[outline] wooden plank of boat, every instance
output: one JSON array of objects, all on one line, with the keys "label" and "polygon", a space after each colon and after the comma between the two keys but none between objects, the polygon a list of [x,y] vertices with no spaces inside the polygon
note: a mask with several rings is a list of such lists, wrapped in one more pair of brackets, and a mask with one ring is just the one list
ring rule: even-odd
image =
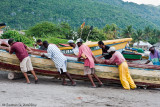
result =
[{"label": "wooden plank of boat", "polygon": [[[151,86],[160,86],[160,66],[158,66],[148,65],[148,66],[140,64],[135,64],[129,63],[129,70],[131,74],[132,77],[136,83],[137,84],[141,84]],[[58,74],[57,70],[54,65],[53,61],[52,61],[49,59],[42,58],[39,56],[31,56],[32,63],[34,68],[36,72],[37,73],[42,75],[57,76]],[[100,64],[96,64],[95,71],[96,69],[96,74],[103,80],[109,80],[119,82],[119,75],[118,70],[116,65],[110,65]],[[14,72],[20,72],[19,63],[19,61],[15,55],[11,55],[3,50],[1,50],[0,53],[0,68],[11,70]],[[83,62],[79,62],[75,60],[69,59],[68,61],[67,68],[69,73],[76,79],[83,79],[87,77],[83,75],[83,71],[84,65],[83,67]],[[33,52],[32,54],[34,54]],[[103,61],[102,62],[103,64]]]}]

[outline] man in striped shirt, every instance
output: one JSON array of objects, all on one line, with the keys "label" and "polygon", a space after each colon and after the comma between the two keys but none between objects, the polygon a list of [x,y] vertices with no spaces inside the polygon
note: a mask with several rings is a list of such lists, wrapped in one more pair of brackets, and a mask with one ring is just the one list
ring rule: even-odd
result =
[{"label": "man in striped shirt", "polygon": [[65,57],[57,46],[53,44],[49,44],[47,43],[49,42],[45,41],[44,40],[43,45],[46,49],[47,47],[47,54],[43,54],[42,57],[46,56],[47,57],[51,59],[52,59],[52,60],[55,64],[55,66],[59,72],[60,74],[60,75],[63,79],[62,85],[67,85],[67,83],[65,79],[65,76],[67,76],[72,83],[71,85],[75,86],[76,84],[77,83],[73,81],[70,75],[67,71],[67,58]]}]

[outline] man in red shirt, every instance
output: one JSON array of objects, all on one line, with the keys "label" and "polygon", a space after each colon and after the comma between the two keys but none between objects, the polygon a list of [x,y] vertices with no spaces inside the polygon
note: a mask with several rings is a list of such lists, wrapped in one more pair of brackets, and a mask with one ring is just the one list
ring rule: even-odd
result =
[{"label": "man in red shirt", "polygon": [[30,83],[30,81],[27,74],[27,71],[31,71],[31,72],[33,75],[35,79],[35,83],[38,83],[38,79],[33,69],[30,57],[29,56],[27,50],[30,51],[31,51],[31,49],[21,42],[14,42],[14,39],[9,39],[8,43],[11,47],[10,46],[9,53],[11,54],[15,52],[15,53],[17,57],[20,61],[20,68],[24,75],[28,84]]}]

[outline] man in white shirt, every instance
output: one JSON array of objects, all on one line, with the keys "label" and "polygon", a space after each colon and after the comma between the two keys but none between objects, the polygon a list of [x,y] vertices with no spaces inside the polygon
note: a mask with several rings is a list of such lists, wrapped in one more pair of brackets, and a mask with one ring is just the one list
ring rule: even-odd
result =
[{"label": "man in white shirt", "polygon": [[42,57],[46,56],[47,57],[51,59],[52,59],[52,60],[55,64],[55,66],[59,72],[61,77],[63,78],[63,82],[62,85],[67,85],[67,83],[65,79],[65,76],[69,77],[68,78],[72,83],[71,85],[75,86],[76,84],[77,83],[73,81],[70,75],[67,71],[67,58],[65,57],[57,46],[53,44],[49,44],[47,43],[49,42],[45,41],[44,40],[43,45],[46,49],[47,47],[47,54],[43,54]]},{"label": "man in white shirt", "polygon": [[68,43],[72,48],[73,46],[72,52],[73,50],[73,53],[77,56],[79,52],[79,48],[78,48],[77,44],[75,44],[73,40],[69,40]]}]

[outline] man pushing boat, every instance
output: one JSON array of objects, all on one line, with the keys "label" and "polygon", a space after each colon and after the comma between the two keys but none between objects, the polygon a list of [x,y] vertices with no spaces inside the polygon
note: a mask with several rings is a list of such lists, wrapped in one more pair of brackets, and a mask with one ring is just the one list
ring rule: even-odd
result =
[{"label": "man pushing boat", "polygon": [[17,57],[20,61],[20,68],[24,75],[28,84],[30,83],[30,81],[27,74],[28,70],[29,72],[30,70],[33,75],[35,79],[35,83],[38,83],[38,79],[33,69],[30,57],[29,56],[27,50],[29,51],[33,51],[31,49],[21,42],[15,42],[14,39],[9,39],[8,42],[9,45],[11,46],[8,51],[9,51],[10,54],[14,53],[14,51]]},{"label": "man pushing boat", "polygon": [[82,57],[84,60],[84,75],[87,75],[92,84],[92,87],[95,88],[96,86],[93,80],[92,75],[98,80],[99,84],[99,86],[102,86],[103,84],[95,73],[95,67],[94,69],[95,65],[94,62],[95,58],[90,48],[87,46],[83,44],[83,40],[82,39],[78,39],[77,42],[77,44],[79,48],[78,61],[80,61]]},{"label": "man pushing boat", "polygon": [[160,66],[160,52],[153,47],[150,47],[149,49],[150,53],[148,61],[144,64],[146,64],[150,63],[152,60],[153,65],[157,65]]},{"label": "man pushing boat", "polygon": [[104,45],[103,41],[99,41],[98,44],[98,45],[102,50],[102,55],[96,58],[100,59],[104,57],[105,59],[109,59],[113,56],[112,55],[108,53],[108,51],[110,47],[106,45]]},{"label": "man pushing boat", "polygon": [[77,56],[79,52],[79,49],[77,44],[75,44],[73,40],[69,40],[68,43],[72,48],[73,46],[72,52],[73,50],[74,55],[76,55]]},{"label": "man pushing boat", "polygon": [[122,85],[124,89],[130,90],[130,88],[135,89],[136,87],[136,86],[131,76],[130,75],[128,68],[128,65],[125,59],[122,54],[118,51],[116,51],[115,47],[110,47],[108,51],[108,53],[112,55],[112,57],[108,60],[105,61],[106,64],[114,64],[118,65],[119,75],[120,80]]},{"label": "man pushing boat", "polygon": [[66,75],[71,82],[72,82],[71,85],[75,86],[76,84],[76,82],[74,82],[70,75],[67,71],[67,58],[65,57],[57,46],[53,44],[49,44],[46,40],[45,42],[44,40],[43,45],[46,49],[47,47],[47,54],[43,54],[42,57],[47,57],[51,59],[52,59],[52,60],[55,64],[55,66],[59,72],[60,74],[60,75],[63,79],[62,85],[67,85],[67,80],[66,82],[65,77]]}]

